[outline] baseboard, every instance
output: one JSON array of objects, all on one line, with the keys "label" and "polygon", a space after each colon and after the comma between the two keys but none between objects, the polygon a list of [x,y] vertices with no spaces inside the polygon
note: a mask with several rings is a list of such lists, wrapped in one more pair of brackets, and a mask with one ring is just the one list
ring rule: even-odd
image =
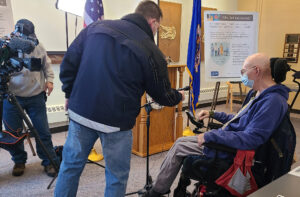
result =
[{"label": "baseboard", "polygon": [[[208,102],[199,103],[196,108],[197,108],[197,109],[211,106],[212,102],[210,101]],[[226,103],[226,100],[219,100],[221,101],[217,101],[217,105],[221,105]],[[185,104],[182,108],[183,111],[188,109],[188,106],[186,105]],[[176,107],[176,111],[179,111],[177,109]]]},{"label": "baseboard", "polygon": [[65,126],[61,126],[50,128],[50,133],[57,133],[61,132],[68,131],[68,125],[63,125]]},{"label": "baseboard", "polygon": [[291,113],[300,114],[300,110],[298,109],[293,109],[292,108]]}]

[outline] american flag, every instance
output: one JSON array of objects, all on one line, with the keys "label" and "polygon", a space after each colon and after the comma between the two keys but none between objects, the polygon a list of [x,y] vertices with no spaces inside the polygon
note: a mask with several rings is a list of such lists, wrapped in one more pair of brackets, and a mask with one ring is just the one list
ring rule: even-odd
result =
[{"label": "american flag", "polygon": [[99,20],[103,20],[104,18],[104,12],[103,7],[102,0],[86,0],[84,14],[84,27],[88,26],[90,24],[95,21]]}]

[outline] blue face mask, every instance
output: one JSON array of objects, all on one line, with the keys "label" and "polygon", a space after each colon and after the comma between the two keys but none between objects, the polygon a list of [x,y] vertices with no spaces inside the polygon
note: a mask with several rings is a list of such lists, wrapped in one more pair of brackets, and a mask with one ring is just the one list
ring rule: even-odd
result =
[{"label": "blue face mask", "polygon": [[253,88],[254,80],[250,80],[249,81],[248,76],[246,73],[241,76],[241,80],[245,86],[252,88]]}]

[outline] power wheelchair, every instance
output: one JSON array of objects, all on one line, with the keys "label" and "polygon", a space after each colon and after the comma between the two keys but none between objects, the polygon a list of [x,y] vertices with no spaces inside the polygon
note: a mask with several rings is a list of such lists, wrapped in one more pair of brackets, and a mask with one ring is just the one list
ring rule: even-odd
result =
[{"label": "power wheelchair", "polygon": [[[223,145],[212,143],[207,143],[203,145],[211,149],[215,149],[216,153],[214,158],[209,159],[204,156],[200,156],[192,155],[185,158],[183,162],[183,165],[178,185],[174,191],[174,197],[229,197],[234,196],[224,188],[216,184],[215,182],[224,172],[228,170],[232,163],[237,150]],[[289,112],[287,112],[279,127],[275,130],[269,140],[258,148],[255,152],[254,160],[251,169],[257,185],[260,188],[281,176],[289,171],[292,164],[294,152],[295,151],[296,139],[295,131],[289,117]],[[191,113],[187,113],[190,120],[197,128],[193,131],[198,132],[200,127],[204,125],[203,122],[198,122],[192,117]],[[218,154],[220,151],[227,152],[232,159],[224,160],[218,158]],[[195,187],[192,193],[186,191],[187,186],[191,184],[191,179],[196,181]],[[209,129],[220,127],[222,126],[214,123],[212,125],[208,124]]]},{"label": "power wheelchair", "polygon": [[[238,150],[218,144],[207,143],[203,145],[216,150],[215,157],[210,159],[200,156],[191,155],[184,159],[181,173],[177,188],[174,191],[174,197],[228,197],[233,195],[226,190],[215,183],[216,180],[232,165],[234,156]],[[272,134],[268,141],[256,149],[251,170],[258,188],[260,188],[290,171],[293,159],[296,143],[296,136],[295,131],[290,119],[288,110],[279,126]],[[295,80],[300,78],[299,71],[294,70],[288,65],[286,60],[281,58],[270,58],[271,75],[276,83],[280,83],[286,80],[286,72],[291,71],[295,72],[293,82],[298,83],[298,90],[290,107],[291,110],[300,90],[300,83]],[[198,123],[191,113],[187,113],[190,120],[196,127],[195,131],[197,134],[204,125],[203,121]],[[226,160],[218,159],[218,152],[227,152],[233,158]],[[187,186],[191,183],[191,179],[196,181],[195,187],[192,193],[186,191]],[[222,126],[214,123],[210,124],[206,125],[208,129],[216,129]],[[248,102],[253,95],[254,92],[250,91],[247,96],[243,104],[243,106]]]}]

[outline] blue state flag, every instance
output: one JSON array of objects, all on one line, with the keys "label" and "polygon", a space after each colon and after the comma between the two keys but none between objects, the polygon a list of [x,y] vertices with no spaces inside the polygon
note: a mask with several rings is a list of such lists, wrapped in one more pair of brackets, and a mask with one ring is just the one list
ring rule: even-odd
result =
[{"label": "blue state flag", "polygon": [[200,89],[200,66],[201,58],[200,54],[201,52],[200,48],[201,40],[201,0],[194,0],[193,3],[193,12],[191,25],[189,41],[188,49],[187,62],[187,66],[188,72],[190,79],[190,89],[191,93],[190,100],[190,109],[195,115],[196,104],[197,106]]}]

